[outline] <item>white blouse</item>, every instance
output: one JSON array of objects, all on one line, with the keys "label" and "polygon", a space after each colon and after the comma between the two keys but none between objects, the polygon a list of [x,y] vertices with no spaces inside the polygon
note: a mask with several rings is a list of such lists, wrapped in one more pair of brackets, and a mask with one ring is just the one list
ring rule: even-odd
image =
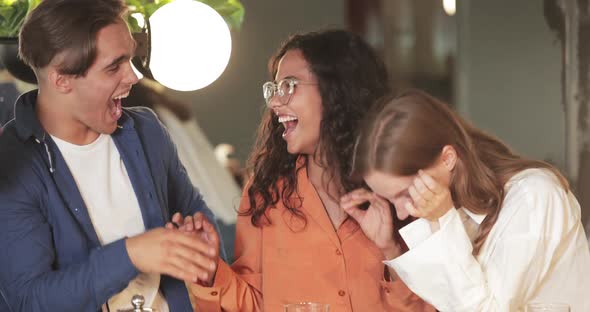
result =
[{"label": "white blouse", "polygon": [[573,194],[565,191],[557,179],[550,171],[541,169],[527,169],[514,176],[506,185],[506,193],[501,211],[478,256],[472,256],[472,241],[477,233],[477,229],[485,216],[473,214],[464,209],[452,209],[439,219],[440,229],[432,234],[427,220],[418,219],[399,231],[411,250],[385,264],[392,267],[412,291],[441,311],[523,311],[527,303],[569,303],[572,312],[585,312],[590,310],[590,251],[581,221],[581,211],[580,206]]}]

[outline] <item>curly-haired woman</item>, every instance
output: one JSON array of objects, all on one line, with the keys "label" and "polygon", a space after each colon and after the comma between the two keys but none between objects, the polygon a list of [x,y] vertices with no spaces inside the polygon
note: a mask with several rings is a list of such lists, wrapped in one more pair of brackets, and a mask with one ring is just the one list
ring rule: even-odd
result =
[{"label": "curly-haired woman", "polygon": [[[190,286],[196,310],[259,311],[281,311],[284,304],[309,301],[330,304],[330,311],[429,311],[433,309],[408,290],[400,280],[390,280],[383,262],[385,255],[363,233],[358,224],[343,211],[338,202],[340,196],[360,186],[349,179],[354,141],[360,121],[376,100],[388,92],[388,79],[383,64],[368,45],[357,36],[345,31],[333,30],[292,36],[279,50],[269,64],[272,81],[264,84],[263,89],[268,108],[259,130],[257,142],[250,160],[254,176],[246,187],[239,211],[236,242],[236,260],[231,267],[219,260],[215,276]],[[202,220],[196,220],[197,228]]]}]

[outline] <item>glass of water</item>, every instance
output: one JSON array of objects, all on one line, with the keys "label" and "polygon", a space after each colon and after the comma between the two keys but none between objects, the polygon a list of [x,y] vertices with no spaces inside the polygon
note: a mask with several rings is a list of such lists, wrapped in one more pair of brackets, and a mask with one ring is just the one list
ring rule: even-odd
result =
[{"label": "glass of water", "polygon": [[303,302],[301,303],[296,303],[288,304],[284,305],[284,312],[329,312],[329,304],[320,303],[312,302]]},{"label": "glass of water", "polygon": [[530,303],[526,305],[526,307],[525,312],[571,312],[570,308],[568,304],[558,303]]}]

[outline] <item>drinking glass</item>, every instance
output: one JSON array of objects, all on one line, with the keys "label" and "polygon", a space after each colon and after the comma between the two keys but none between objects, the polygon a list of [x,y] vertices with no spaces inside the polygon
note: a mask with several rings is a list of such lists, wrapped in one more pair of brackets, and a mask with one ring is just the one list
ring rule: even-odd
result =
[{"label": "drinking glass", "polygon": [[329,312],[329,304],[320,303],[312,302],[304,302],[300,303],[284,304],[284,312]]},{"label": "drinking glass", "polygon": [[530,303],[526,305],[526,307],[525,312],[571,312],[570,308],[568,304],[558,303]]}]

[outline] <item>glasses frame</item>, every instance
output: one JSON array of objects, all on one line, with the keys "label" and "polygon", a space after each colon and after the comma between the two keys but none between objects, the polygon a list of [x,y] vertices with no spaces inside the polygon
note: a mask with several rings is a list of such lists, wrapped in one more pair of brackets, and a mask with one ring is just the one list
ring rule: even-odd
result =
[{"label": "glasses frame", "polygon": [[[301,85],[317,85],[317,83],[304,82],[292,77],[288,77],[277,81],[268,81],[263,84],[263,96],[265,100],[267,107],[271,108],[273,106],[271,104],[274,97],[278,95],[279,102],[283,105],[288,105],[292,96],[295,92],[296,86]],[[286,95],[285,92],[282,88],[284,83],[289,83]]]}]

